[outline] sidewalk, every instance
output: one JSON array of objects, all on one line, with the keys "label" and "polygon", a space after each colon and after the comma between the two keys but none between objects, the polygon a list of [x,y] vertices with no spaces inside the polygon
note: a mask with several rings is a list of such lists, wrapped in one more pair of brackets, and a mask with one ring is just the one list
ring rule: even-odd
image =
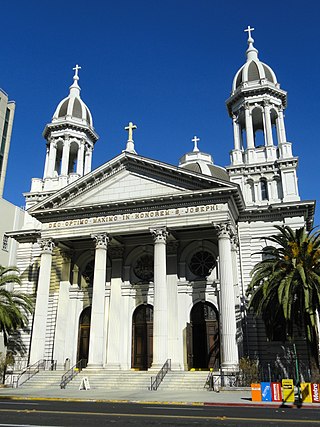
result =
[{"label": "sidewalk", "polygon": [[[141,403],[193,405],[220,406],[249,406],[278,407],[282,405],[277,402],[252,402],[250,390],[243,389],[228,391],[225,390],[218,392],[202,390],[198,391],[164,390],[155,391],[133,390],[96,390],[92,389],[88,390],[74,390],[50,388],[44,389],[25,389],[22,387],[17,389],[7,388],[0,388],[0,399],[36,399],[40,400],[91,401],[120,402]],[[320,404],[310,403],[303,403],[301,408],[320,408]],[[286,407],[296,407],[291,403],[287,403]]]}]

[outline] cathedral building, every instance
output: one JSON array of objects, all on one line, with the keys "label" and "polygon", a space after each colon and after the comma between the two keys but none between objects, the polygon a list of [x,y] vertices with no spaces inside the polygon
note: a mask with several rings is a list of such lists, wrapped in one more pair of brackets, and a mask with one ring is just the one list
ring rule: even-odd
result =
[{"label": "cathedral building", "polygon": [[231,164],[225,168],[214,164],[212,156],[200,150],[198,137],[193,137],[194,150],[182,156],[177,166],[144,157],[137,153],[133,138],[135,126],[131,121],[127,126],[128,142],[120,154],[92,171],[91,164],[94,146],[98,140],[90,110],[80,96],[78,65],[75,71],[69,95],[58,104],[51,122],[45,126],[46,153],[43,177],[32,179],[31,189],[25,196],[28,215],[22,231],[7,233],[19,242],[18,265],[22,273],[23,290],[36,295],[35,311],[30,323],[30,333],[23,333],[22,338],[28,350],[28,363],[32,364],[41,359],[53,359],[61,369],[68,358],[73,366],[80,359],[86,359],[87,367],[113,370],[141,370],[158,369],[169,359],[174,370],[209,369],[236,372],[243,354],[262,358],[267,344],[262,329],[247,316],[245,305],[245,292],[250,280],[250,271],[261,258],[256,254],[268,245],[267,237],[275,233],[274,225],[286,224],[294,228],[312,225],[315,201],[301,201],[297,183],[297,160],[292,151],[292,145],[286,138],[284,111],[287,105],[287,93],[282,89],[272,68],[259,60],[249,26],[246,62],[235,74],[230,97],[226,101],[228,112],[233,125],[234,142],[225,144],[226,150],[231,148]]}]

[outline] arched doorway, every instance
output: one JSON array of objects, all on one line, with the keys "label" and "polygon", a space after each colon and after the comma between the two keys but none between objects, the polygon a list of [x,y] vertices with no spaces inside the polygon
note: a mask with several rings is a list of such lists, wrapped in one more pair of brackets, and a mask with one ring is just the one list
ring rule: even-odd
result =
[{"label": "arched doorway", "polygon": [[220,363],[219,323],[217,311],[213,305],[207,302],[199,302],[193,306],[190,315],[190,322],[188,338],[188,355],[189,353],[188,362],[189,368],[208,368],[219,369]]},{"label": "arched doorway", "polygon": [[78,352],[77,361],[84,359],[85,361],[85,365],[87,364],[89,351],[90,326],[91,316],[91,307],[86,307],[82,312],[80,316],[79,322],[78,345]]},{"label": "arched doorway", "polygon": [[132,331],[132,367],[141,370],[147,370],[151,366],[153,359],[153,307],[150,305],[139,305],[135,310],[133,314]]}]

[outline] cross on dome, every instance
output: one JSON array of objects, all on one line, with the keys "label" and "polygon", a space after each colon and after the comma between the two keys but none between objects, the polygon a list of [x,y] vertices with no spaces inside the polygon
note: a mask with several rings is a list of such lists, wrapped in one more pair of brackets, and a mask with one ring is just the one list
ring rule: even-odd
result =
[{"label": "cross on dome", "polygon": [[249,25],[247,28],[247,29],[244,30],[244,32],[248,32],[248,39],[249,39],[253,38],[251,36],[251,31],[254,31],[255,29],[250,27]]},{"label": "cross on dome", "polygon": [[128,131],[128,141],[133,141],[133,130],[137,129],[137,126],[132,123],[134,122],[129,122],[128,126],[124,127],[126,128],[124,129]]},{"label": "cross on dome", "polygon": [[193,152],[199,152],[199,150],[197,144],[199,140],[200,142],[200,138],[197,137],[197,136],[194,136],[193,140],[192,138],[192,142],[194,142],[194,147]]},{"label": "cross on dome", "polygon": [[81,68],[81,65],[80,67],[77,63],[76,66],[72,69],[76,71],[75,72],[74,78],[77,77],[78,77],[78,70],[82,69]]}]

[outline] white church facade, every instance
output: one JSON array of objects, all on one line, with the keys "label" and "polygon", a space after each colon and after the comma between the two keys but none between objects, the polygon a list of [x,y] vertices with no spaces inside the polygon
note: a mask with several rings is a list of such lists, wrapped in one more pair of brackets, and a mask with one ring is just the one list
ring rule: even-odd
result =
[{"label": "white church facade", "polygon": [[59,103],[51,122],[45,127],[46,155],[43,178],[33,178],[30,192],[25,194],[28,215],[22,231],[7,233],[19,242],[17,263],[22,273],[22,290],[36,295],[35,311],[30,323],[30,332],[21,333],[27,349],[27,363],[32,364],[41,359],[57,360],[57,367],[63,367],[67,358],[73,365],[82,358],[89,368],[103,368],[113,370],[138,370],[159,369],[169,358],[175,370],[209,369],[233,372],[238,369],[239,359],[244,353],[259,356],[263,348],[257,328],[249,331],[246,319],[245,292],[250,280],[250,271],[260,258],[256,253],[268,245],[267,237],[275,233],[274,225],[287,224],[293,227],[312,226],[315,201],[300,201],[296,172],[298,159],[293,155],[291,142],[287,142],[283,112],[286,108],[287,94],[281,89],[273,69],[259,60],[249,26],[247,60],[235,76],[227,106],[233,125],[234,139],[230,166],[223,168],[214,164],[211,155],[201,152],[195,136],[193,151],[184,155],[177,166],[143,157],[136,152],[133,139],[134,123],[128,123],[128,143],[122,153],[92,171],[91,164],[93,149],[98,138],[89,109],[80,97],[78,66],[68,96]]}]

